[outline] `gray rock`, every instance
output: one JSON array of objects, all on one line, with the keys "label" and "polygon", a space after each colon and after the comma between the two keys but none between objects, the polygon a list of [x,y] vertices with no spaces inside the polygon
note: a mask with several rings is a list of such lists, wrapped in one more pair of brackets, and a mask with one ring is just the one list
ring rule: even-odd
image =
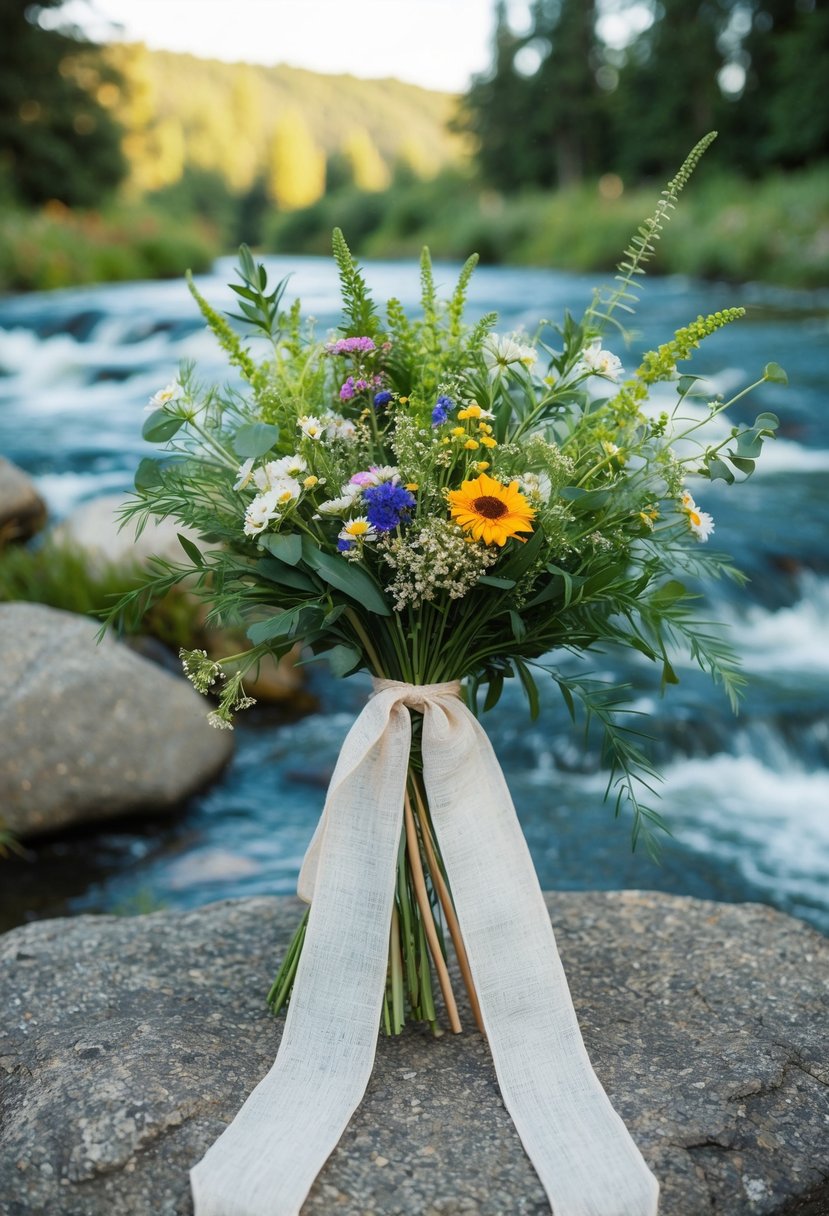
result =
[{"label": "gray rock", "polygon": [[[291,899],[252,899],[129,919],[90,916],[25,925],[0,939],[0,1213],[4,1216],[184,1216],[191,1211],[187,1174],[273,1061],[283,1024],[265,1011],[263,995],[300,912]],[[587,1046],[601,1080],[662,1184],[661,1216],[763,1216],[829,1213],[829,1111],[826,1037],[829,943],[804,924],[762,906],[713,904],[661,894],[624,892],[551,894],[548,901]],[[545,1197],[502,1105],[488,1051],[467,1015],[464,1035],[436,1038],[414,1029],[393,1040],[382,1038],[368,1094],[311,1192],[302,1216],[550,1215]]]},{"label": "gray rock", "polygon": [[81,616],[30,603],[0,604],[0,813],[6,826],[18,835],[29,836],[81,822],[146,811],[156,812],[173,808],[217,775],[232,754],[232,735],[212,729],[206,720],[209,704],[182,679],[170,675],[110,638],[96,644],[97,623]]},{"label": "gray rock", "polygon": [[46,506],[28,476],[10,461],[0,455],[0,550],[7,542],[24,540],[33,535],[43,527],[46,519]]}]

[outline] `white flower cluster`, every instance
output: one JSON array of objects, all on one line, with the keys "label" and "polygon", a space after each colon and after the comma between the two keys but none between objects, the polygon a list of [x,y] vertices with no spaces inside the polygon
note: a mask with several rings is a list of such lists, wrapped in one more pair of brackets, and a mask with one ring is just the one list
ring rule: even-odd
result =
[{"label": "white flower cluster", "polygon": [[459,599],[466,595],[499,556],[497,549],[470,540],[467,534],[452,521],[437,517],[429,519],[417,532],[413,530],[383,543],[383,558],[396,573],[388,588],[398,612],[407,606],[420,607],[424,601],[432,601],[443,591],[452,599]]},{"label": "white flower cluster", "polygon": [[224,679],[224,673],[219,663],[209,659],[205,650],[201,649],[196,649],[189,651],[181,648],[179,655],[185,675],[199,692],[204,694],[216,683],[217,679]]},{"label": "white flower cluster", "polygon": [[324,483],[314,476],[301,477],[307,470],[307,464],[302,456],[295,454],[255,467],[253,458],[246,460],[239,469],[238,476],[233,488],[239,492],[254,484],[260,492],[250,503],[245,514],[244,533],[249,536],[258,535],[289,506],[299,498],[303,491],[315,488]]}]

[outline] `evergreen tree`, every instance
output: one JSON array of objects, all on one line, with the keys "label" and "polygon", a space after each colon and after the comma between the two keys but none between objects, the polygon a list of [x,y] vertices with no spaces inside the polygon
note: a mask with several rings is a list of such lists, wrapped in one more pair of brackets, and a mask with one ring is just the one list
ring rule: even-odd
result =
[{"label": "evergreen tree", "polygon": [[268,194],[279,208],[287,211],[309,206],[321,197],[325,189],[325,155],[317,145],[300,112],[290,108],[277,120],[271,142],[267,178]]},{"label": "evergreen tree", "polygon": [[118,77],[89,41],[38,24],[42,13],[60,8],[64,0],[43,0],[29,6],[19,0],[0,0],[0,165],[21,201],[37,205],[54,198],[68,205],[97,206],[121,181],[127,168],[121,148],[121,130],[101,98],[110,99]]}]

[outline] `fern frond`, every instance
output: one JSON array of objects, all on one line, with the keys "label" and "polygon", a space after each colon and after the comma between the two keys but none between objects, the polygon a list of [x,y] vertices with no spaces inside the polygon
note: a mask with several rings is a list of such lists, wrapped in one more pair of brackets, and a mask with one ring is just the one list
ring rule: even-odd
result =
[{"label": "fern frond", "polygon": [[463,312],[465,307],[470,279],[479,261],[479,254],[472,254],[467,260],[462,268],[457,284],[449,304],[448,313],[450,338],[454,341],[458,340],[461,334]]},{"label": "fern frond", "polygon": [[601,288],[597,290],[586,315],[586,320],[608,319],[617,308],[632,313],[638,300],[636,277],[645,275],[644,265],[655,255],[655,245],[677,202],[679,194],[688,182],[702,156],[717,136],[714,130],[701,139],[690,152],[677,173],[667,184],[653,213],[637,230],[624,252],[615,277],[616,286],[611,289]]},{"label": "fern frond", "polygon": [[421,303],[423,314],[423,320],[426,327],[430,328],[435,326],[437,319],[437,296],[429,248],[425,246],[421,250],[420,265]]},{"label": "fern frond", "polygon": [[334,228],[332,236],[333,255],[338,268],[344,309],[348,323],[346,328],[352,336],[367,336],[372,337],[378,332],[379,324],[375,305],[370,296],[367,285],[347,244],[340,228]]}]

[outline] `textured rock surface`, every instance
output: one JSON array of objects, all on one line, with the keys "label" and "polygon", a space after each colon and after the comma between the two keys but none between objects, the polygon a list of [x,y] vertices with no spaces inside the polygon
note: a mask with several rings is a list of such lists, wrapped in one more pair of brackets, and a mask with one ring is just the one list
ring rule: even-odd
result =
[{"label": "textured rock surface", "polygon": [[[133,919],[83,917],[28,925],[0,938],[0,1213],[4,1216],[179,1216],[191,1212],[187,1173],[272,1063],[283,1024],[263,1010],[263,993],[300,913],[295,900],[252,899]],[[800,922],[763,907],[714,904],[653,893],[562,893],[547,898],[585,1039],[598,1074],[662,1184],[661,1216],[763,1216],[829,1213],[829,1077],[825,1058],[829,943]],[[486,1046],[473,1029],[459,1037],[408,1032],[398,1040],[380,1039],[377,1064],[365,1099],[313,1189],[302,1216],[550,1215],[544,1196],[503,1108]]]},{"label": "textured rock surface", "polygon": [[46,507],[28,476],[4,457],[0,456],[0,549],[4,543],[26,539],[42,528],[46,518]]},{"label": "textured rock surface", "polygon": [[172,808],[219,773],[232,752],[232,735],[212,729],[206,721],[207,703],[189,685],[109,639],[96,643],[97,624],[83,617],[30,603],[0,604],[0,813],[7,827],[24,836],[55,830],[67,825],[119,815]]}]

